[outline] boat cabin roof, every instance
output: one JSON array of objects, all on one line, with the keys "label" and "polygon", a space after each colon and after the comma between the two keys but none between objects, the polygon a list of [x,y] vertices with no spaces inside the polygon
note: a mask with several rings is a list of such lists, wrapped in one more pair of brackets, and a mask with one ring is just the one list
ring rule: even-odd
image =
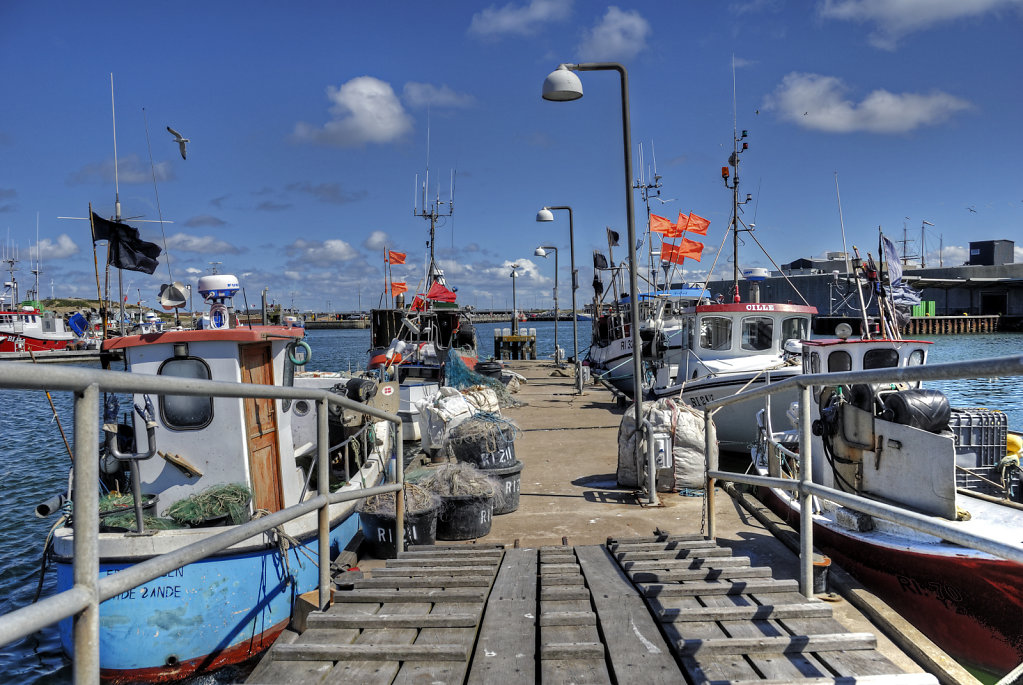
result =
[{"label": "boat cabin roof", "polygon": [[246,343],[260,342],[275,338],[302,338],[305,334],[304,329],[281,326],[261,326],[243,327],[227,329],[192,330],[168,331],[119,337],[106,340],[103,344],[103,350],[123,349],[153,344],[170,344],[184,342],[203,342],[212,341]]},{"label": "boat cabin roof", "polygon": [[719,313],[723,314],[734,313],[748,314],[755,313],[801,313],[811,315],[818,313],[816,307],[792,304],[768,303],[724,303],[716,304],[699,305],[695,307],[695,313],[702,314]]},{"label": "boat cabin roof", "polygon": [[866,345],[871,345],[884,344],[888,345],[897,344],[901,345],[906,344],[920,344],[929,345],[934,343],[930,341],[904,339],[900,340],[886,339],[850,339],[830,338],[828,339],[821,339],[805,340],[801,341],[802,345],[810,347],[825,347],[839,345],[861,344]]}]

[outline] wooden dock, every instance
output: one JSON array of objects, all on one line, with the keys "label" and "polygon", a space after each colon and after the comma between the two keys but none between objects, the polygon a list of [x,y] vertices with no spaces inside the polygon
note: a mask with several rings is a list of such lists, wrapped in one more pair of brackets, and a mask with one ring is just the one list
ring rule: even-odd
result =
[{"label": "wooden dock", "polygon": [[401,683],[455,683],[516,685],[534,683],[676,683],[764,685],[771,683],[938,683],[930,673],[907,673],[877,650],[874,634],[850,632],[832,617],[831,603],[802,597],[794,580],[774,579],[769,568],[750,566],[750,560],[697,535],[660,535],[596,545],[513,548],[479,545],[416,548],[333,593],[332,607],[309,615],[306,630],[276,643],[245,682],[259,684],[358,682],[362,685]]}]

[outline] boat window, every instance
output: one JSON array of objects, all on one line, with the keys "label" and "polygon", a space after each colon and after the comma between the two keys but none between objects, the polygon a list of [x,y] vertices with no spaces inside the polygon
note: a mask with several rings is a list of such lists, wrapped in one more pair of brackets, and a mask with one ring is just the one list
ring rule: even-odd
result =
[{"label": "boat window", "polygon": [[923,365],[925,356],[924,350],[920,349],[914,349],[910,354],[907,361],[907,366]]},{"label": "boat window", "polygon": [[852,368],[851,356],[845,351],[835,351],[828,356],[828,372],[850,371]]},{"label": "boat window", "polygon": [[718,317],[708,316],[703,318],[701,322],[700,341],[700,347],[704,349],[713,350],[728,350],[731,346],[731,333],[732,323],[731,319],[724,317]]},{"label": "boat window", "polygon": [[[211,423],[213,411],[213,397],[195,396],[165,395],[160,397],[160,411],[164,424],[174,430],[194,430],[203,428]],[[190,379],[209,380],[211,376],[209,368],[203,360],[196,358],[173,358],[164,362],[159,369],[159,375]]]},{"label": "boat window", "polygon": [[887,349],[875,349],[869,350],[864,354],[863,361],[863,369],[869,369],[898,367],[899,355],[897,350],[889,348]]},{"label": "boat window", "polygon": [[782,324],[782,341],[793,339],[801,340],[809,337],[808,333],[809,329],[809,320],[804,317],[791,317],[785,319]]},{"label": "boat window", "polygon": [[745,350],[760,351],[770,349],[772,345],[773,329],[773,319],[769,317],[747,317],[742,320],[742,338],[741,347]]}]

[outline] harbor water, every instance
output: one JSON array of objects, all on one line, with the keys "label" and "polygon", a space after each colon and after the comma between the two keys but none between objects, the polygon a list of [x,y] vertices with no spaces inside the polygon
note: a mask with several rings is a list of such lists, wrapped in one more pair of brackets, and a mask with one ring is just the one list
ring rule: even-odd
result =
[{"label": "harbor water", "polygon": [[[44,598],[55,590],[55,574],[51,568],[40,581],[44,541],[57,518],[41,519],[34,515],[36,505],[54,495],[66,491],[70,458],[46,395],[39,391],[3,391],[0,396],[0,432],[5,437],[0,445],[0,514],[4,523],[0,531],[0,611],[5,613],[31,603],[38,592]],[[23,640],[0,647],[0,683],[62,684],[71,682],[71,668],[61,653],[56,627],[51,627]],[[981,379],[929,384],[945,391],[954,406],[999,408],[1007,413],[1010,427],[1023,427],[1023,377],[996,379]],[[309,369],[332,370],[358,370],[363,366],[369,341],[369,331],[363,330],[309,330],[307,339],[314,353]],[[934,342],[929,356],[932,363],[955,361],[1017,354],[1023,341],[1023,333],[961,336],[939,336],[923,338]],[[538,353],[541,358],[550,358],[554,350],[554,322],[534,322],[522,326],[536,329]],[[73,418],[69,393],[51,394],[60,424],[71,442]],[[508,327],[508,323],[478,326],[481,358],[489,358],[493,352],[493,329]],[[572,354],[572,323],[562,321],[558,327],[558,342],[568,356]],[[579,353],[583,357],[590,338],[590,322],[580,321],[578,327]],[[192,682],[215,682],[207,677]]]}]

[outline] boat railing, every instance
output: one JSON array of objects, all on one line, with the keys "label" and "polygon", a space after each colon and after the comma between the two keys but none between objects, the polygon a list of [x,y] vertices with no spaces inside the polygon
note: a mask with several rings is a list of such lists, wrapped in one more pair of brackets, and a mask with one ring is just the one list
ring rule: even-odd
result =
[{"label": "boat railing", "polygon": [[[404,480],[401,419],[397,416],[321,389],[289,387],[180,378],[64,366],[39,366],[13,362],[0,362],[0,389],[62,391],[73,392],[74,422],[73,444],[74,470],[72,497],[74,504],[73,585],[67,590],[0,616],[0,645],[6,644],[73,616],[74,683],[99,683],[99,605],[104,601],[186,565],[205,558],[304,515],[318,512],[318,603],[321,608],[329,604],[331,588],[330,578],[329,505],[400,491]],[[105,576],[99,575],[99,479],[100,409],[102,392],[165,394],[211,397],[306,400],[315,403],[317,419],[317,472],[318,494],[300,503]],[[396,455],[393,483],[342,492],[329,492],[328,415],[332,405],[396,424]],[[404,497],[396,497],[396,536],[399,552],[404,548]]]},{"label": "boat railing", "polygon": [[706,439],[706,519],[708,523],[707,537],[714,540],[716,533],[714,487],[717,480],[788,490],[797,493],[800,506],[800,590],[808,598],[813,596],[813,557],[812,496],[816,497],[970,548],[1023,564],[1023,549],[1018,545],[974,535],[951,523],[880,502],[813,483],[811,459],[800,458],[797,479],[720,471],[712,416],[717,409],[743,401],[763,399],[769,403],[771,395],[795,389],[799,391],[798,454],[811,454],[811,387],[816,386],[852,385],[862,383],[894,383],[975,378],[989,378],[1023,375],[1023,354],[1003,357],[958,362],[830,373],[804,374],[710,402],[703,407]]}]

